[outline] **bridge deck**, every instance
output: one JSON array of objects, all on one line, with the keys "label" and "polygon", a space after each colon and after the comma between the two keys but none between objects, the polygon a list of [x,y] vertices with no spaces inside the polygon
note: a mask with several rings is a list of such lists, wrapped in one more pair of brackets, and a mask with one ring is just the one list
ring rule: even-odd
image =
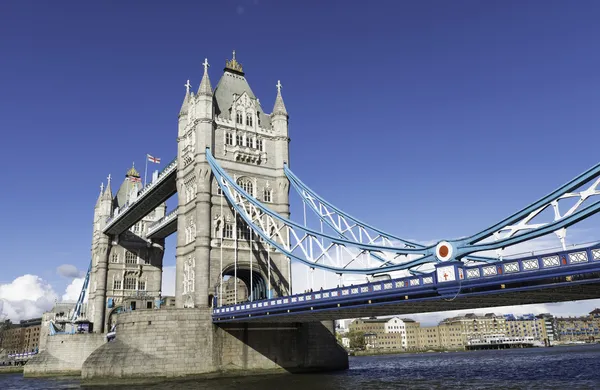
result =
[{"label": "bridge deck", "polygon": [[[296,295],[215,308],[213,312],[213,322],[305,322],[398,314],[410,314],[441,311],[580,300],[600,298],[600,245],[518,260],[506,260],[495,264],[472,267],[455,266],[464,270],[456,273],[467,277],[450,282],[439,281],[435,273]],[[531,268],[535,262],[536,268]]]}]

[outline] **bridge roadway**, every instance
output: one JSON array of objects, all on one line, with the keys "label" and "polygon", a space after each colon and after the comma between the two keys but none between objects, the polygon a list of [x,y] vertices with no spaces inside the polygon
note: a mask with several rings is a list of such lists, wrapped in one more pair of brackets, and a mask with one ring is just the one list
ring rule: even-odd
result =
[{"label": "bridge roadway", "polygon": [[[213,323],[248,322],[254,323],[267,322],[306,322],[388,315],[399,315],[465,309],[580,300],[600,298],[600,243],[591,246],[553,253],[501,261],[496,263],[465,267],[460,262],[444,263],[433,273],[325,290],[314,292],[213,308]],[[447,266],[452,266],[458,278],[452,281],[441,280]]]}]

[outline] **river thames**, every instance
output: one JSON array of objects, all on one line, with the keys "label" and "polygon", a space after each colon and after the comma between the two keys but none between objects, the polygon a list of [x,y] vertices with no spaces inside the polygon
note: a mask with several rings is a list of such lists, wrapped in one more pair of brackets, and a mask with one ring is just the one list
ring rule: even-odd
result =
[{"label": "river thames", "polygon": [[[328,374],[278,375],[157,383],[137,386],[129,385],[102,387],[90,387],[96,389],[193,389],[228,390],[233,389],[256,390],[354,389],[369,390],[396,389],[600,389],[600,345],[583,345],[584,346],[466,352],[409,354],[362,357],[350,357],[350,370]],[[84,388],[77,379],[25,379],[20,375],[0,375],[0,390],[28,389],[77,389]]]}]

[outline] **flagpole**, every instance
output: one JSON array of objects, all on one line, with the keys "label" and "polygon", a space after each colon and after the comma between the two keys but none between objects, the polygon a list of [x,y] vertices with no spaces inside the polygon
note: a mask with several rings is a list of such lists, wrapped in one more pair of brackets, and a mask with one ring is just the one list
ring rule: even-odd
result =
[{"label": "flagpole", "polygon": [[145,165],[144,182],[144,189],[146,185],[147,171],[148,155],[147,153],[145,160],[146,160]]}]

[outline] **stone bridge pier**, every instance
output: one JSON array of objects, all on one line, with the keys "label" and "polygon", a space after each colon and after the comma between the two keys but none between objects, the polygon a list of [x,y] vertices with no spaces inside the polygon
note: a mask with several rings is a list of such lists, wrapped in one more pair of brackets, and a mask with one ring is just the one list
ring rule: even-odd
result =
[{"label": "stone bridge pier", "polygon": [[278,372],[296,373],[341,370],[349,368],[347,352],[337,343],[333,330],[333,322],[257,324],[241,323],[214,325],[211,321],[211,309],[178,309],[174,308],[157,311],[142,311],[120,314],[117,326],[117,339],[103,345],[92,353],[85,361],[82,368],[82,378],[87,382],[113,382],[121,380],[150,380],[197,376],[204,377],[249,375]]}]

